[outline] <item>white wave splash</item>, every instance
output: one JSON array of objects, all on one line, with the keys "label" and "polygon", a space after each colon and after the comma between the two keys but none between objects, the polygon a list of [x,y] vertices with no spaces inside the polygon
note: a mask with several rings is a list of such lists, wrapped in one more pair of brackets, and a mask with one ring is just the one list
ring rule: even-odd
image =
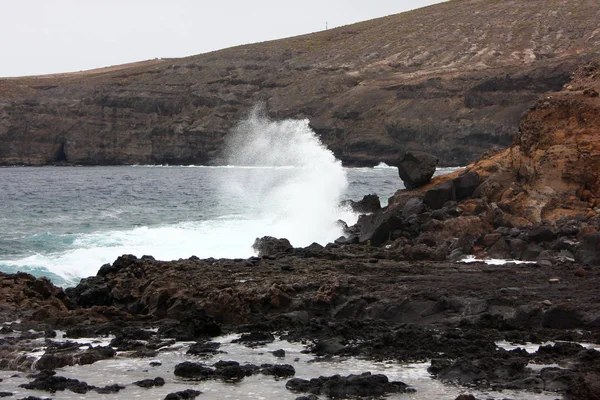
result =
[{"label": "white wave splash", "polygon": [[294,246],[304,246],[313,242],[326,243],[343,234],[336,220],[341,219],[349,223],[354,223],[356,218],[351,212],[339,208],[339,203],[348,186],[347,175],[340,162],[321,142],[314,132],[310,129],[308,120],[292,120],[274,121],[268,118],[263,107],[258,106],[253,109],[248,118],[242,121],[233,131],[228,144],[227,160],[229,164],[248,167],[292,167],[287,169],[272,171],[265,173],[255,170],[249,170],[234,183],[230,182],[223,188],[225,193],[244,194],[245,207],[259,210],[259,217],[271,221],[262,234],[288,238]]},{"label": "white wave splash", "polygon": [[[95,275],[101,265],[112,262],[121,254],[151,255],[158,260],[171,260],[196,256],[202,258],[245,258],[254,255],[252,245],[255,239],[266,235],[289,239],[294,246],[303,247],[315,242],[325,244],[344,234],[336,220],[342,219],[349,224],[356,222],[356,215],[338,206],[348,186],[346,171],[310,128],[307,120],[271,121],[260,108],[256,108],[249,117],[240,123],[230,136],[227,166],[220,167],[225,173],[216,174],[213,179],[219,179],[219,194],[207,189],[205,203],[215,211],[198,210],[199,215],[206,214],[213,215],[209,219],[117,230],[78,233],[68,236],[73,242],[60,243],[61,251],[51,250],[8,260],[0,260],[0,269],[33,272],[38,275],[48,272],[63,279],[58,284],[69,285],[84,277]],[[104,218],[118,217],[116,212]]]}]

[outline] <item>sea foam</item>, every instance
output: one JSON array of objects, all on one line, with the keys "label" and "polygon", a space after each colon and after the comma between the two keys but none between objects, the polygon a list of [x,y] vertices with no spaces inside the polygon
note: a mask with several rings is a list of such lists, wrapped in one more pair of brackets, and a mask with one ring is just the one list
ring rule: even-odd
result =
[{"label": "sea foam", "polygon": [[[344,234],[336,220],[341,219],[352,225],[357,217],[350,211],[340,208],[339,204],[348,186],[346,171],[310,128],[307,120],[292,120],[274,121],[268,118],[262,108],[255,108],[230,134],[225,161],[228,165],[220,167],[200,167],[194,175],[186,168],[189,181],[186,185],[170,186],[170,190],[186,190],[198,197],[197,202],[188,196],[185,201],[196,203],[199,208],[182,220],[155,224],[146,222],[150,219],[168,221],[168,210],[176,210],[177,204],[154,204],[154,196],[166,202],[164,188],[149,186],[142,201],[152,205],[145,211],[141,205],[130,211],[127,203],[141,193],[129,193],[136,188],[124,185],[110,208],[89,210],[81,215],[70,213],[71,217],[88,220],[96,225],[85,231],[68,229],[68,234],[56,233],[57,224],[43,225],[50,233],[36,232],[23,238],[16,238],[8,244],[25,246],[27,251],[12,257],[7,254],[0,256],[0,269],[7,272],[24,271],[48,276],[57,284],[70,285],[85,277],[94,275],[103,264],[112,262],[121,254],[152,255],[158,260],[171,260],[196,256],[203,258],[246,258],[255,254],[251,246],[256,238],[268,235],[288,239],[296,247],[306,246],[314,242],[325,244]],[[135,175],[149,178],[149,184],[159,182],[157,173]],[[46,212],[65,215],[59,207]],[[120,184],[133,182],[129,179],[118,179]],[[143,219],[142,212],[148,212],[152,218]],[[181,173],[174,167],[173,178]],[[92,175],[93,169],[83,171]],[[162,218],[157,218],[157,213],[162,213]],[[40,203],[40,208],[49,206]]]},{"label": "sea foam", "polygon": [[309,125],[309,121],[289,119],[276,122],[267,117],[264,107],[256,106],[247,118],[239,123],[230,136],[227,148],[227,160],[230,165],[279,168],[266,173],[251,169],[240,175],[237,182],[230,182],[223,189],[225,194],[234,192],[241,193],[245,203],[243,207],[259,210],[259,217],[269,221],[264,230],[264,235],[288,238],[294,246],[305,246],[313,242],[328,243],[343,233],[336,221],[342,219],[349,223],[355,223],[356,217],[352,213],[339,207],[340,201],[348,186],[346,173],[341,164],[323,144]]}]

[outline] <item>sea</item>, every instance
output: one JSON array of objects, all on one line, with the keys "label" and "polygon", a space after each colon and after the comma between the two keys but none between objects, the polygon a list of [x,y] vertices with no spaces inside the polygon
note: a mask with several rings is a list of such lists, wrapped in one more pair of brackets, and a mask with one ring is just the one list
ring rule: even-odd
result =
[{"label": "sea", "polygon": [[[296,248],[316,242],[324,245],[343,235],[339,220],[353,225],[358,215],[340,204],[345,200],[360,200],[366,194],[378,194],[384,207],[389,197],[403,187],[396,168],[381,164],[372,168],[345,168],[321,142],[305,120],[273,121],[257,110],[240,123],[231,134],[222,166],[149,166],[143,165],[82,167],[0,167],[0,271],[11,273],[21,271],[50,278],[55,284],[65,287],[76,285],[81,278],[94,275],[103,264],[112,262],[121,254],[150,255],[161,261],[192,257],[241,258],[255,255],[252,245],[256,238],[268,235],[288,239]],[[146,398],[162,399],[170,392],[192,388],[201,390],[205,399],[293,399],[299,396],[285,389],[285,381],[263,376],[248,377],[242,383],[194,382],[178,379],[171,373],[176,363],[197,359],[185,354],[191,343],[178,342],[162,349],[155,358],[133,358],[121,351],[112,359],[57,369],[57,375],[79,379],[98,386],[117,383],[127,385],[122,393],[108,395],[89,392],[85,399]],[[417,389],[416,393],[389,395],[389,399],[427,400],[456,398],[459,394],[472,393],[481,398],[497,399],[548,400],[556,398],[553,394],[510,391],[499,392],[472,390],[437,381],[426,371],[430,363],[402,364],[391,361],[376,362],[353,357],[316,360],[306,352],[306,344],[288,342],[280,338],[268,345],[250,348],[235,344],[232,336],[215,338],[226,352],[211,358],[210,363],[223,359],[260,364],[276,362],[271,353],[274,349],[285,349],[285,362],[293,364],[297,377],[308,379],[323,375],[370,372],[386,374],[391,380],[401,380]],[[26,374],[15,371],[0,371],[0,388],[17,396],[47,397],[47,393],[19,387],[29,380]],[[142,389],[130,382],[157,376],[165,377],[166,384],[162,388]],[[83,346],[107,345],[113,337],[75,339]],[[42,337],[30,353],[22,353],[37,359],[43,354],[48,342]],[[83,398],[81,394],[65,391],[51,394],[56,400],[73,400]],[[10,330],[0,333],[0,340],[22,333]],[[451,173],[457,168],[441,168],[435,174]],[[65,341],[64,332],[59,332],[56,341]],[[2,326],[10,327],[12,321],[0,321]]]},{"label": "sea", "polygon": [[[252,245],[257,237],[270,236],[287,239],[297,248],[316,242],[325,245],[343,235],[338,219],[352,225],[358,217],[350,210],[339,205],[344,200],[360,200],[366,194],[378,194],[384,207],[391,194],[404,187],[396,168],[381,164],[373,168],[344,168],[310,128],[307,120],[272,121],[258,108],[233,130],[224,157],[225,165],[209,166],[133,165],[129,166],[9,167],[0,169],[0,271],[11,273],[19,271],[47,277],[59,286],[73,286],[82,278],[94,275],[103,264],[111,263],[122,254],[151,255],[159,260],[174,260],[196,256],[202,258],[245,258],[255,255]],[[443,168],[438,173],[449,172]]]}]

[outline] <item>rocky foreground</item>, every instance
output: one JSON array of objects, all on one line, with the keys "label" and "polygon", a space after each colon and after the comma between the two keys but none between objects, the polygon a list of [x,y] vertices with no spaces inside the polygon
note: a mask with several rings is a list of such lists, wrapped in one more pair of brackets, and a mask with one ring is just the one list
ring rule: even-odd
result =
[{"label": "rocky foreground", "polygon": [[[399,191],[382,210],[373,195],[352,206],[367,213],[335,243],[294,248],[287,240],[265,237],[254,243],[259,256],[246,259],[190,259],[166,262],[126,255],[101,267],[96,276],[83,279],[78,286],[64,290],[26,274],[0,275],[0,311],[5,324],[1,331],[0,368],[11,370],[40,370],[26,385],[51,392],[66,389],[80,393],[122,390],[117,387],[97,387],[55,375],[53,371],[68,365],[93,363],[127,350],[132,358],[156,355],[172,340],[196,341],[189,351],[203,358],[220,350],[210,339],[227,332],[239,332],[249,345],[272,341],[275,332],[292,341],[306,341],[315,357],[356,356],[402,362],[427,361],[435,378],[471,388],[511,389],[554,392],[566,399],[600,399],[600,352],[581,346],[580,342],[600,344],[600,215],[600,133],[599,64],[590,62],[577,71],[571,87],[538,103],[521,121],[521,135],[507,152],[487,155],[458,173],[429,180],[436,160],[421,153],[409,153],[399,163],[399,170],[409,190]],[[286,388],[302,398],[372,396],[418,390],[376,374],[323,377],[307,380],[294,378],[293,366],[282,364],[250,365],[183,362],[172,371],[179,379],[231,381],[262,373],[287,380]],[[115,335],[108,346],[87,347],[52,342],[56,329],[64,329],[68,338]],[[499,348],[498,341],[545,343],[535,352]],[[41,337],[46,337],[45,353],[39,359],[22,353]],[[499,265],[485,263],[490,258],[520,260]],[[172,399],[196,397],[192,392],[173,393]],[[161,380],[139,384],[160,387]]]}]

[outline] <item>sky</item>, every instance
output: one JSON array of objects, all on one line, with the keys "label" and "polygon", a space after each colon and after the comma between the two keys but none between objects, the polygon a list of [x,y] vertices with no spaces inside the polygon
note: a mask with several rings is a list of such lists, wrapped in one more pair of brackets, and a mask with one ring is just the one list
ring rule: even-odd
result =
[{"label": "sky", "polygon": [[0,77],[8,77],[77,71],[157,58],[183,57],[243,44],[288,37],[336,27],[443,2],[440,0],[297,0],[293,2],[278,0],[159,0],[0,0]]}]

